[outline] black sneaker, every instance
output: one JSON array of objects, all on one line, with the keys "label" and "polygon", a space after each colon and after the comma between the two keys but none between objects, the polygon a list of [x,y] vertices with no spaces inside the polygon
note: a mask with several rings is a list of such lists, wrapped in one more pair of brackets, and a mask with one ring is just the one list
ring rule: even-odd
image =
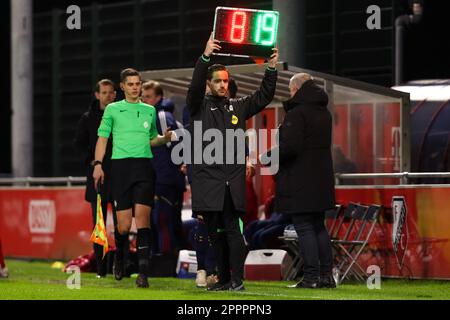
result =
[{"label": "black sneaker", "polygon": [[317,282],[312,282],[304,280],[301,281],[293,285],[290,285],[287,287],[292,288],[305,288],[314,289],[319,288],[319,283]]},{"label": "black sneaker", "polygon": [[245,289],[243,282],[241,281],[240,283],[232,282],[229,289],[231,291],[244,291]]},{"label": "black sneaker", "polygon": [[320,287],[318,288],[336,288],[336,283],[332,275],[328,275],[320,278],[318,286]]},{"label": "black sneaker", "polygon": [[129,262],[124,264],[124,268],[123,277],[126,278],[131,278],[131,274],[135,273],[133,271],[133,267],[134,267],[132,263]]},{"label": "black sneaker", "polygon": [[230,289],[231,285],[231,282],[223,283],[218,282],[207,288],[207,291],[226,291]]},{"label": "black sneaker", "polygon": [[139,274],[136,280],[136,284],[138,288],[148,288],[149,286],[148,280],[147,276],[143,275],[144,274]]},{"label": "black sneaker", "polygon": [[113,272],[115,279],[119,281],[122,280],[122,279],[124,275],[124,270],[123,261],[115,258],[114,261],[113,268]]}]

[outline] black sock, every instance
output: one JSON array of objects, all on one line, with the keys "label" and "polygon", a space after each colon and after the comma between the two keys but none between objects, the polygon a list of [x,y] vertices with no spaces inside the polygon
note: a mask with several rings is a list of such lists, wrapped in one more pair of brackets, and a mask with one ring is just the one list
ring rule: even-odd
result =
[{"label": "black sock", "polygon": [[150,248],[151,228],[141,228],[137,230],[137,249],[139,269],[139,273],[148,276],[149,265],[150,261]]},{"label": "black sock", "polygon": [[115,237],[116,251],[117,259],[121,261],[125,260],[124,259],[124,254],[126,254],[125,258],[129,256],[128,255],[125,251],[127,245],[129,250],[129,248],[128,233],[124,234],[120,234],[117,228],[115,228]]}]

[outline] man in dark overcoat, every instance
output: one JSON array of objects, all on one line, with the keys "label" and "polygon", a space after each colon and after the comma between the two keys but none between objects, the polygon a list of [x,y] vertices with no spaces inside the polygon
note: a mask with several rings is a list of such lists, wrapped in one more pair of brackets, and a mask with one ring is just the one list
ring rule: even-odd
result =
[{"label": "man in dark overcoat", "polygon": [[324,224],[324,214],[326,210],[334,208],[335,202],[334,175],[331,151],[332,139],[332,116],[327,108],[328,97],[324,90],[317,85],[309,74],[301,73],[292,76],[289,85],[291,98],[283,104],[286,114],[279,131],[279,170],[276,177],[276,211],[280,213],[290,215],[299,239],[300,253],[304,262],[304,279],[293,287],[305,288],[335,287],[335,283],[332,277],[332,255],[330,238]]}]

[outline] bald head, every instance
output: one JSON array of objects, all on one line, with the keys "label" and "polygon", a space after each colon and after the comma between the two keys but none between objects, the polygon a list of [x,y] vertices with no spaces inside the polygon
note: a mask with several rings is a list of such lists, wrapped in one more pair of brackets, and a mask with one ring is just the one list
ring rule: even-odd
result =
[{"label": "bald head", "polygon": [[290,79],[289,86],[291,97],[293,97],[296,93],[306,81],[311,80],[312,80],[312,76],[310,74],[306,73],[299,73],[297,74],[296,74]]}]

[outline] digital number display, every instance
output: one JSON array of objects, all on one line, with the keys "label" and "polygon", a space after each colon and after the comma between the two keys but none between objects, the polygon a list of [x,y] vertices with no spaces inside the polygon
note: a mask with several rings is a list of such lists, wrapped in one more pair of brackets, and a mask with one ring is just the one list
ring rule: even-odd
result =
[{"label": "digital number display", "polygon": [[276,46],[279,16],[278,11],[272,11],[249,9],[221,7],[217,7],[215,12],[214,33],[214,38],[220,41],[222,49],[218,54],[245,56],[267,57],[272,54],[272,49]]}]

